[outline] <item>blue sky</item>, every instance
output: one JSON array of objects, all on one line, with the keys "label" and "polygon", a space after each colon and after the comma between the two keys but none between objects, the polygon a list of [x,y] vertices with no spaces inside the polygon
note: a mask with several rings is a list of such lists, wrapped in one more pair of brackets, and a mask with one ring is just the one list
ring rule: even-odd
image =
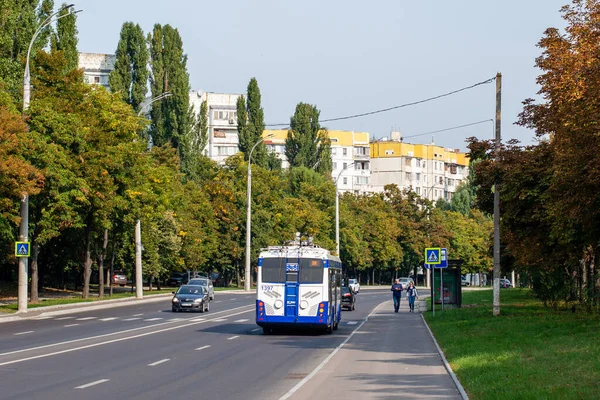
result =
[{"label": "blue sky", "polygon": [[[503,73],[503,141],[514,137],[526,144],[533,143],[533,132],[514,125],[523,100],[537,94],[535,59],[541,54],[536,45],[548,27],[565,27],[559,11],[568,0],[447,0],[429,1],[384,0],[367,2],[350,0],[256,1],[232,0],[228,1],[74,0],[78,10],[79,50],[84,52],[115,53],[122,23],[128,21],[139,23],[147,34],[155,23],[170,24],[179,29],[188,58],[188,68],[192,89],[214,92],[244,93],[251,76],[258,79],[267,124],[288,123],[296,104],[301,101],[317,105],[323,119],[355,114],[420,100],[465,87],[495,76],[496,72]],[[393,128],[408,136],[494,118],[495,84],[491,83],[440,100],[366,117],[323,124],[329,128],[370,132],[373,139],[388,136]],[[493,123],[488,122],[476,126],[435,134],[435,144],[465,150],[465,137],[493,138]],[[430,143],[431,135],[405,139],[410,143]]]}]

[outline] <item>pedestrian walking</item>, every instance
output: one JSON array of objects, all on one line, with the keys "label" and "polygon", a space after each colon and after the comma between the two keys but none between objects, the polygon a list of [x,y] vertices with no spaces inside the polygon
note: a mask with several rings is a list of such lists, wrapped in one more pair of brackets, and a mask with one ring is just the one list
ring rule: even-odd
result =
[{"label": "pedestrian walking", "polygon": [[401,300],[402,292],[403,288],[399,281],[399,279],[395,279],[395,283],[392,285],[391,290],[393,292],[394,310],[397,313],[399,309]]},{"label": "pedestrian walking", "polygon": [[411,281],[408,286],[406,290],[406,294],[409,305],[409,311],[414,313],[414,309],[415,299],[418,298],[418,293],[416,287],[415,287],[413,282]]}]

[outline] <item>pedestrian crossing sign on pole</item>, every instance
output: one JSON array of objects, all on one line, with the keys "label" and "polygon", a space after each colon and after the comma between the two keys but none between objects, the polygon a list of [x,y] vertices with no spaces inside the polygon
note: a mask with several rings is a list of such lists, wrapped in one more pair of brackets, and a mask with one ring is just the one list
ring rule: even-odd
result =
[{"label": "pedestrian crossing sign on pole", "polygon": [[434,265],[442,264],[441,263],[441,248],[426,248],[425,251],[425,264]]},{"label": "pedestrian crossing sign on pole", "polygon": [[18,257],[30,257],[30,242],[15,242],[15,256]]}]

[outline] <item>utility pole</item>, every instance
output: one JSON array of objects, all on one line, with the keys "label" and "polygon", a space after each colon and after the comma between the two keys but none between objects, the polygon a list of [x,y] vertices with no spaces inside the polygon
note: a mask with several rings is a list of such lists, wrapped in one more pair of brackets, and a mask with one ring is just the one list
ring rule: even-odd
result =
[{"label": "utility pole", "polygon": [[[499,182],[497,178],[494,185],[494,228],[493,251],[494,256],[493,275],[493,315],[496,316],[500,315],[500,240],[500,203]],[[501,142],[501,85],[502,77],[501,73],[497,73],[496,78],[496,108],[495,141],[495,162],[499,163],[499,158]]]}]

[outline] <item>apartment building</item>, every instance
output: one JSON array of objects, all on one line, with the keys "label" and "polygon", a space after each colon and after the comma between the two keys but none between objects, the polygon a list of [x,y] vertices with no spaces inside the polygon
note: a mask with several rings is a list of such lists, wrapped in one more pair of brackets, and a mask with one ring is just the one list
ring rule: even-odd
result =
[{"label": "apartment building", "polygon": [[469,160],[466,154],[461,152],[457,149],[446,148],[436,145],[433,141],[429,144],[410,144],[402,142],[400,132],[393,132],[390,138],[383,138],[370,144],[371,154],[371,181],[372,191],[381,192],[386,184],[396,184],[401,190],[408,189],[423,197],[435,201],[441,198],[449,202],[459,186],[469,175]]},{"label": "apartment building", "polygon": [[79,69],[83,69],[84,77],[84,82],[94,85],[101,85],[110,90],[109,83],[109,74],[114,68],[116,56],[112,54],[88,53],[79,53],[78,62]]},{"label": "apartment building", "polygon": [[237,128],[237,118],[236,103],[241,94],[234,94],[218,93],[198,91],[192,91],[190,94],[190,103],[196,115],[200,113],[200,106],[203,101],[207,101],[208,114],[208,143],[204,153],[211,159],[221,164],[225,162],[226,158],[239,152],[239,140]]},{"label": "apartment building", "polygon": [[[365,132],[342,131],[338,130],[329,130],[328,135],[331,142],[332,172],[332,178],[338,181],[338,187],[341,192],[350,191],[356,194],[363,194],[371,191],[370,184],[370,160],[369,133]],[[282,160],[282,168],[288,168],[289,164],[285,155],[285,141],[289,130],[265,130],[263,133],[264,141],[268,151],[273,152]]]}]

